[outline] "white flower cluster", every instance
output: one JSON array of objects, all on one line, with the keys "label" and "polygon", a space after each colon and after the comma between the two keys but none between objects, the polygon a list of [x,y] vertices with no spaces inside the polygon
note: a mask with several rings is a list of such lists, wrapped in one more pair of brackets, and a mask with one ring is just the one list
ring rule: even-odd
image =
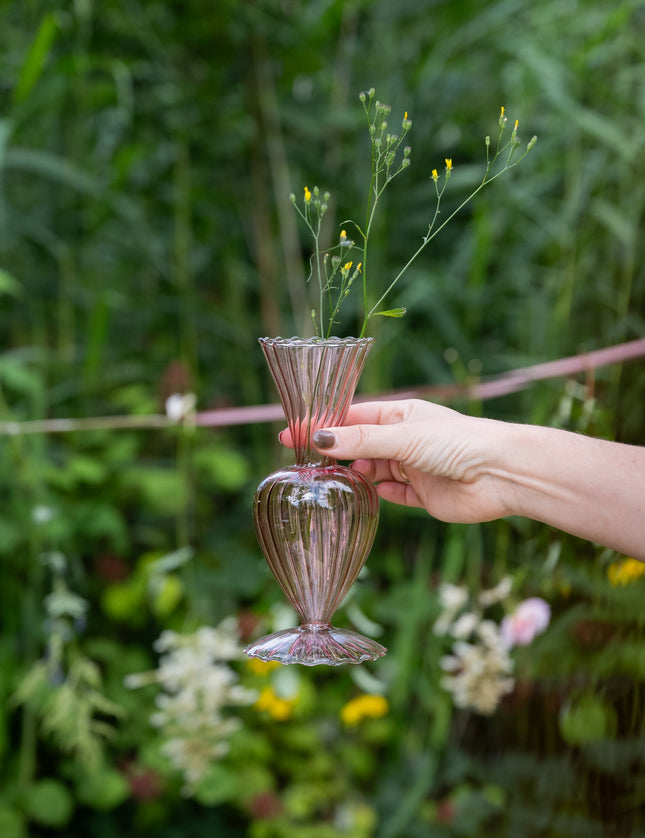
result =
[{"label": "white flower cluster", "polygon": [[229,737],[240,725],[239,719],[224,714],[227,708],[252,704],[256,699],[258,694],[239,685],[237,675],[226,662],[240,657],[240,646],[236,619],[228,618],[215,628],[202,627],[192,634],[181,634],[165,630],[154,644],[155,650],[162,653],[157,670],[151,673],[132,674],[125,679],[126,686],[134,688],[153,683],[159,684],[163,690],[156,698],[157,711],[150,718],[151,724],[160,729],[166,739],[161,751],[184,776],[184,794],[189,795],[204,776],[213,760],[220,758],[228,752]]},{"label": "white flower cluster", "polygon": [[464,588],[449,584],[440,585],[439,594],[442,611],[434,625],[434,633],[440,636],[450,636],[453,640],[452,653],[441,658],[440,665],[446,674],[441,681],[441,687],[450,692],[457,707],[472,710],[483,715],[489,715],[494,712],[503,696],[512,691],[514,685],[512,660],[498,624],[492,620],[483,618],[483,610],[502,601],[511,591],[511,580],[506,576],[495,588],[481,592],[475,605],[471,607],[469,594]]},{"label": "white flower cluster", "polygon": [[195,394],[191,393],[182,394],[174,393],[166,399],[165,404],[166,415],[169,421],[174,424],[194,422],[194,416],[197,400]]}]

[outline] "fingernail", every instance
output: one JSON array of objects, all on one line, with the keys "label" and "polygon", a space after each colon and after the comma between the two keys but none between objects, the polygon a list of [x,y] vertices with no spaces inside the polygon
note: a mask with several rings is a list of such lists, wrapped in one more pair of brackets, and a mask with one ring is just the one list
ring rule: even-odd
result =
[{"label": "fingernail", "polygon": [[281,430],[278,435],[278,439],[281,444],[283,444],[283,438],[284,430]]},{"label": "fingernail", "polygon": [[312,439],[315,446],[320,449],[326,449],[333,448],[336,444],[336,437],[332,432],[325,430],[319,430],[313,434]]}]

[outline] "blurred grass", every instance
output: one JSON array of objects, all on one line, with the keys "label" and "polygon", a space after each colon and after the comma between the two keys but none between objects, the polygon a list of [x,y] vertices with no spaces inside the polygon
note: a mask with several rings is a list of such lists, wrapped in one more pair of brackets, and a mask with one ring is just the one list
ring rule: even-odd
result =
[{"label": "blurred grass", "polygon": [[[202,407],[259,403],[276,398],[255,343],[258,335],[299,332],[308,317],[300,283],[305,271],[288,193],[316,183],[332,191],[336,223],[355,214],[367,185],[367,147],[355,94],[367,87],[412,119],[412,167],[389,194],[373,244],[383,284],[415,248],[429,221],[430,172],[447,156],[454,159],[453,204],[482,176],[485,134],[494,134],[500,106],[539,144],[520,168],[481,196],[414,267],[391,302],[409,308],[405,320],[378,324],[377,343],[361,384],[364,393],[486,375],[643,336],[645,304],[643,221],[645,194],[645,5],[624,0],[609,8],[589,0],[542,5],[519,0],[369,2],[108,2],[101,4],[12,0],[0,8],[0,412],[2,420],[160,411],[172,391],[194,390]],[[639,587],[616,592],[606,584],[607,553],[524,520],[459,528],[392,508],[384,509],[378,539],[356,596],[368,616],[381,622],[391,653],[373,673],[386,686],[392,709],[387,735],[358,738],[335,800],[366,801],[380,816],[371,834],[383,836],[640,834],[643,790],[628,742],[642,736],[642,662],[633,649],[643,637]],[[89,625],[77,643],[90,648],[110,639],[118,648],[104,663],[107,684],[115,684],[119,648],[145,655],[163,627],[216,622],[226,614],[253,611],[263,617],[281,597],[258,555],[248,507],[254,486],[283,457],[271,427],[251,426],[191,434],[136,431],[3,440],[0,444],[0,554],[3,563],[0,695],[7,700],[30,663],[42,655],[49,636],[42,605],[49,583],[38,556],[57,549],[68,557],[74,586],[91,604]],[[432,640],[436,584],[447,579],[476,588],[511,572],[519,589],[549,597],[557,617],[553,635],[531,663],[531,690],[489,722],[455,712],[439,685],[438,648]],[[230,804],[212,810],[181,801],[174,789],[166,800],[130,801],[112,813],[77,804],[70,827],[110,838],[135,814],[142,835],[239,834],[252,822],[255,837],[349,835],[322,814],[280,824]],[[29,820],[13,781],[21,764],[23,785],[54,775],[74,790],[62,756],[38,736],[35,719],[6,703],[0,714],[0,752],[5,759],[0,815],[7,836],[52,834],[38,818]],[[599,370],[584,398],[594,398],[588,432],[643,444],[645,374],[640,363]],[[579,399],[563,414],[561,386],[554,381],[486,404],[459,405],[470,412],[578,428],[586,408]],[[182,597],[171,617],[159,618],[138,586],[142,558],[187,543],[195,549],[194,565],[181,574]],[[621,715],[616,739],[571,749],[558,728],[558,710],[589,689],[605,696]],[[287,798],[317,750],[340,747],[343,736],[325,714],[310,719],[311,743],[291,750],[279,730],[256,730],[286,761],[275,770],[275,788]],[[354,687],[350,674],[303,674],[325,708],[340,707]],[[107,752],[117,766],[148,748],[151,732],[131,728]],[[616,639],[590,647],[572,633],[581,620],[610,624]],[[100,604],[105,590],[124,584],[113,596],[127,612],[122,621]],[[40,506],[54,511],[50,522],[36,527],[32,512]],[[312,785],[332,782],[322,764]],[[145,720],[149,697],[141,697],[136,712]]]}]

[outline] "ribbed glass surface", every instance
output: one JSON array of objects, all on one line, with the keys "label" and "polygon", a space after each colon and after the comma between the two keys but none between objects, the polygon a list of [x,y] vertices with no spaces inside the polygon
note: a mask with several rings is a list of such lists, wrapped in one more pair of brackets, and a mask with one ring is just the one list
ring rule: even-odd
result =
[{"label": "ribbed glass surface", "polygon": [[327,341],[277,338],[260,341],[276,384],[295,443],[296,464],[269,475],[260,485],[255,496],[254,518],[258,540],[271,570],[289,601],[300,616],[302,626],[263,638],[246,648],[247,654],[269,660],[309,665],[355,663],[382,656],[386,650],[377,643],[354,632],[332,628],[330,620],[348,592],[365,562],[373,541],[378,521],[378,499],[373,486],[358,473],[318,454],[311,446],[311,436],[318,428],[342,425],[350,404],[372,340],[368,339],[332,339]]},{"label": "ribbed glass surface", "polygon": [[352,338],[338,339],[263,338],[259,341],[280,396],[286,419],[294,438],[296,464],[321,463],[321,456],[311,447],[311,435],[320,428],[342,425],[352,400],[357,384],[373,342],[372,338],[356,339]]}]

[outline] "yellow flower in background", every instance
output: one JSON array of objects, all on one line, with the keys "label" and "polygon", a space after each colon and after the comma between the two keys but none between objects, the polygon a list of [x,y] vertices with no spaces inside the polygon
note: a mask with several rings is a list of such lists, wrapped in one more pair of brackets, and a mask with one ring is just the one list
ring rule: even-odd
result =
[{"label": "yellow flower in background", "polygon": [[389,710],[389,704],[386,698],[381,695],[369,694],[364,694],[347,702],[341,709],[340,714],[342,721],[347,725],[353,726],[357,725],[366,718],[380,718],[386,715]]},{"label": "yellow flower in background", "polygon": [[280,667],[282,665],[277,661],[264,661],[257,658],[249,658],[247,661],[247,667],[253,674],[260,675],[266,675],[276,668]]},{"label": "yellow flower in background", "polygon": [[296,702],[296,698],[285,699],[280,697],[271,686],[267,686],[262,689],[259,697],[254,705],[257,710],[267,712],[275,721],[285,721],[292,715],[293,709]]},{"label": "yellow flower in background", "polygon": [[450,158],[446,158],[445,161],[446,170],[449,172],[452,170],[453,166],[452,159]]},{"label": "yellow flower in background", "polygon": [[616,562],[609,566],[607,573],[608,580],[613,587],[620,585],[628,585],[636,579],[645,575],[645,563],[633,558],[625,558],[623,561]]},{"label": "yellow flower in background", "polygon": [[311,201],[311,193],[309,189],[305,185],[304,190],[304,199],[307,204]]},{"label": "yellow flower in background", "polygon": [[431,175],[434,182],[436,183],[438,179],[438,173],[436,167],[434,170],[433,168]]}]

